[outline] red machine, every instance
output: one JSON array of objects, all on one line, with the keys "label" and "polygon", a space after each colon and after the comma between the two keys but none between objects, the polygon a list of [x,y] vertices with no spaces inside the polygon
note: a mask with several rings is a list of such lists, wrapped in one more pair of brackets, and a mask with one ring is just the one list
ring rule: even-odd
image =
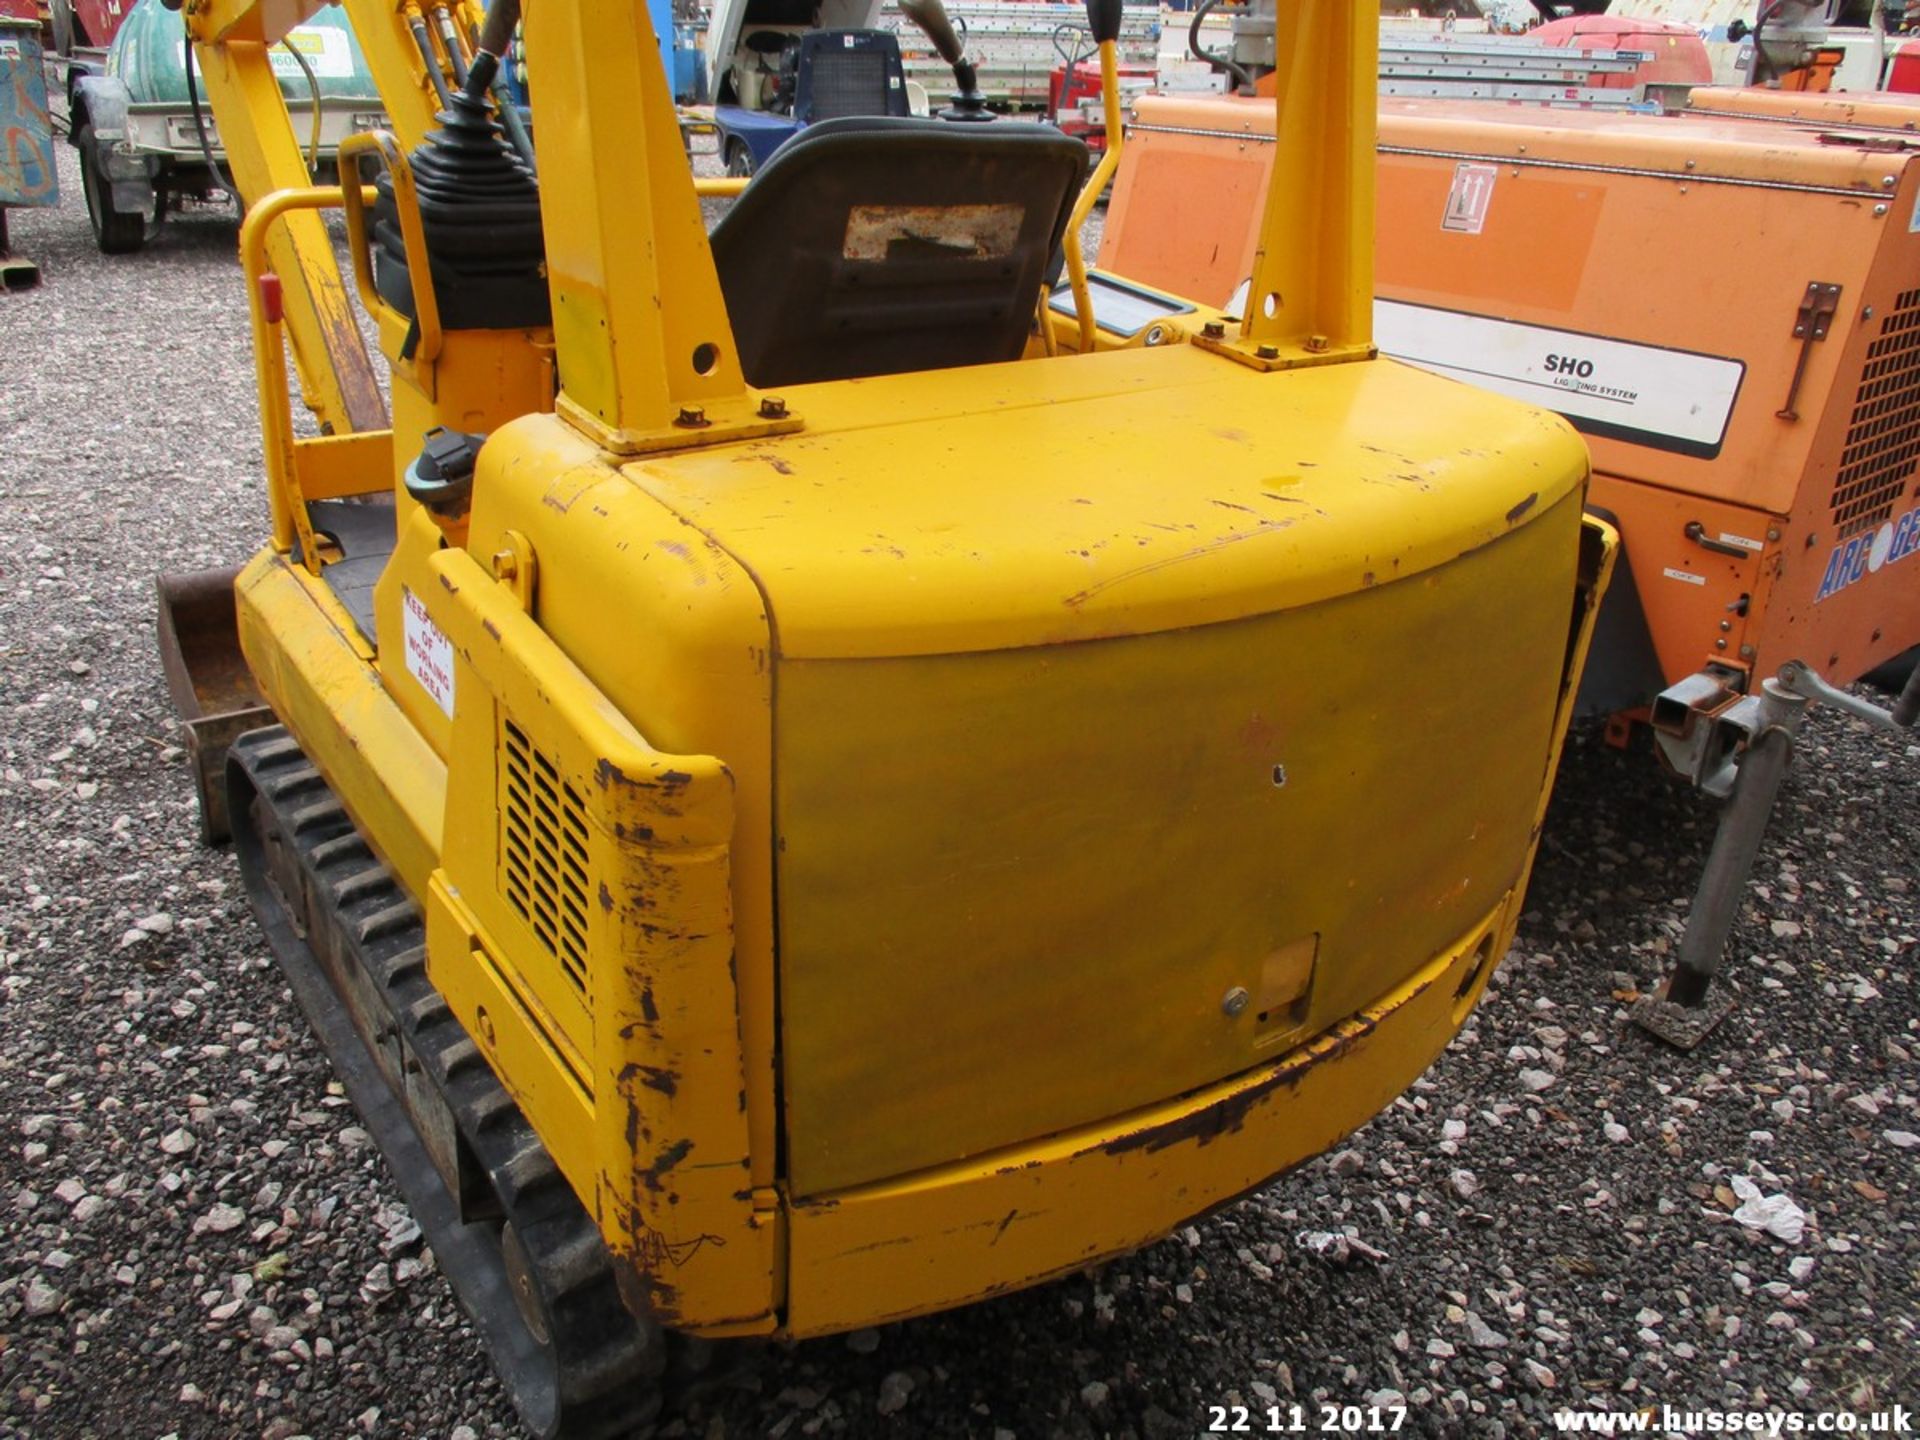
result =
[{"label": "red machine", "polygon": [[1632,89],[1649,84],[1703,85],[1712,83],[1712,63],[1703,40],[1693,27],[1676,23],[1600,15],[1579,15],[1548,22],[1527,33],[1529,42],[1609,54],[1629,50],[1654,56],[1631,73],[1597,73],[1588,78],[1589,87]]},{"label": "red machine", "polygon": [[[1106,142],[1102,110],[1102,91],[1100,65],[1096,58],[1080,60],[1070,68],[1064,63],[1053,68],[1049,84],[1049,116],[1061,130],[1080,139],[1097,154],[1105,149]],[[1156,79],[1155,67],[1146,64],[1122,62],[1118,69],[1122,92],[1150,91]]]},{"label": "red machine", "polygon": [[1894,50],[1885,84],[1887,91],[1912,94],[1920,92],[1920,40],[1906,40]]},{"label": "red machine", "polygon": [[109,45],[124,19],[133,7],[133,0],[49,0],[48,11],[53,50],[63,56],[71,55],[75,47],[103,49]]}]

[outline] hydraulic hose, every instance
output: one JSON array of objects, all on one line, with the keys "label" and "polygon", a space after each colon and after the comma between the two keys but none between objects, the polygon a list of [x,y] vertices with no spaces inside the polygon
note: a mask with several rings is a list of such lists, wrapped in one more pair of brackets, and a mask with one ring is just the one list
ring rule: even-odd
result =
[{"label": "hydraulic hose", "polygon": [[[1759,7],[1754,25],[1750,33],[1754,49],[1755,83],[1776,78],[1773,65],[1767,56],[1762,43],[1762,32],[1766,24],[1780,8],[1785,0],[1768,0]],[[1761,74],[1764,65],[1766,74]]]},{"label": "hydraulic hose", "polygon": [[1255,81],[1247,70],[1228,56],[1208,51],[1200,41],[1201,23],[1222,0],[1203,0],[1195,10],[1188,34],[1190,52],[1198,59],[1219,70],[1225,71],[1234,77],[1242,94],[1253,94],[1256,87]]},{"label": "hydraulic hose", "polygon": [[460,39],[444,4],[434,4],[433,9],[435,25],[453,72],[455,85],[464,87],[468,77],[468,64]]},{"label": "hydraulic hose", "polygon": [[305,56],[286,37],[279,42],[281,48],[292,57],[304,76],[309,90],[311,106],[311,125],[307,159],[307,166],[310,178],[317,169],[319,152],[322,136],[322,98],[316,76]]},{"label": "hydraulic hose", "polygon": [[443,108],[450,104],[451,98],[444,72],[434,48],[423,17],[416,6],[408,6],[408,24],[420,54],[429,79],[435,90]]},{"label": "hydraulic hose", "polygon": [[[204,115],[196,81],[196,50],[190,36],[185,46],[185,73],[190,105],[195,123],[196,133],[205,163],[216,186],[224,190],[232,202],[237,214],[243,216],[245,208],[236,186],[224,177],[216,160],[207,134]],[[159,203],[156,190],[156,208]]]}]

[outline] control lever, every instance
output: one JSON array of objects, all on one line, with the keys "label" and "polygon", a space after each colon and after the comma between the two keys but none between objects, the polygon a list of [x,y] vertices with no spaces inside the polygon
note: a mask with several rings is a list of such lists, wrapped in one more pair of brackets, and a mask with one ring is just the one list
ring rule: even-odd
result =
[{"label": "control lever", "polygon": [[978,88],[976,67],[964,54],[962,42],[954,29],[941,0],[899,0],[899,8],[926,36],[942,59],[953,68],[957,90],[951,107],[940,113],[940,118],[950,121],[969,122],[991,121],[994,117]]},{"label": "control lever", "polygon": [[[1099,161],[1087,180],[1071,212],[1062,247],[1074,305],[1079,351],[1086,354],[1097,347],[1097,324],[1092,305],[1080,233],[1093,208],[1116,172],[1124,137],[1119,91],[1117,42],[1124,17],[1123,0],[1086,0],[1089,30],[1096,44],[1101,71],[1105,145]],[[1051,318],[1043,302],[1041,325],[1051,327]]]}]

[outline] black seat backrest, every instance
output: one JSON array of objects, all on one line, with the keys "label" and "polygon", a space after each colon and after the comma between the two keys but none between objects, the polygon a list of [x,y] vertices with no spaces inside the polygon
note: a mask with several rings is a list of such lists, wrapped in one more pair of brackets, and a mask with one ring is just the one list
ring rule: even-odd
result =
[{"label": "black seat backrest", "polygon": [[747,382],[760,388],[1012,360],[1024,349],[1048,266],[1086,173],[1089,156],[1083,143],[1051,127],[1002,121],[967,123],[915,119],[844,119],[812,125],[775,153],[712,232],[712,249]]},{"label": "black seat backrest", "polygon": [[826,30],[809,32],[800,38],[794,58],[793,116],[803,125],[848,116],[906,116],[910,114],[903,65],[896,37],[891,32],[878,30]]}]

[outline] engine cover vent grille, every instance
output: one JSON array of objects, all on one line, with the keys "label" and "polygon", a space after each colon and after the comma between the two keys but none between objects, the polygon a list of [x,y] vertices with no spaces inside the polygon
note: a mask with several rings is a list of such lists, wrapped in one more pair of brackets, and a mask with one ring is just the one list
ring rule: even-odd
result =
[{"label": "engine cover vent grille", "polygon": [[586,805],[553,763],[511,720],[502,720],[503,789],[501,844],[502,884],[506,898],[583,999],[587,997],[589,896],[593,893]]},{"label": "engine cover vent grille", "polygon": [[1890,518],[1920,459],[1920,288],[1901,292],[1892,311],[1882,318],[1879,334],[1870,344],[1834,487],[1832,510],[1839,538],[1875,527]]}]

